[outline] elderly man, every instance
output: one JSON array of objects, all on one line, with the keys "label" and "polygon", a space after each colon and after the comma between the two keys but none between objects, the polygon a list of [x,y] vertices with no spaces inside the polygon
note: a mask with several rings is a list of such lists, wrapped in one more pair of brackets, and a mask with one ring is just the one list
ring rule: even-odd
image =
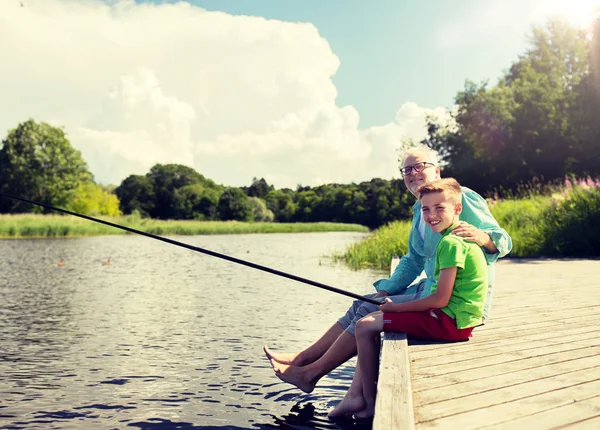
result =
[{"label": "elderly man", "polygon": [[[363,301],[355,301],[345,315],[341,318],[321,337],[313,344],[304,350],[297,353],[276,353],[265,346],[264,350],[277,376],[282,380],[293,385],[307,393],[312,392],[319,379],[355,355],[357,350],[354,335],[355,323],[368,314],[377,310],[377,306]],[[403,256],[391,277],[374,282],[377,293],[371,296],[376,298],[388,296],[396,303],[410,301],[429,295],[434,281],[434,267],[436,247],[441,235],[425,228],[421,212],[420,204],[417,200],[413,207],[412,227],[409,238],[409,249],[407,254]],[[486,202],[480,195],[466,187],[462,187],[462,212],[460,216],[461,223],[452,232],[482,246],[486,258],[489,277],[488,293],[484,313],[484,319],[489,319],[494,278],[494,262],[499,258],[509,253],[512,247],[512,240],[505,230],[500,227],[490,212]],[[416,196],[416,191],[420,185],[440,178],[440,169],[435,152],[425,147],[411,149],[405,153],[400,171],[410,192]],[[424,270],[426,277],[416,280]]]}]

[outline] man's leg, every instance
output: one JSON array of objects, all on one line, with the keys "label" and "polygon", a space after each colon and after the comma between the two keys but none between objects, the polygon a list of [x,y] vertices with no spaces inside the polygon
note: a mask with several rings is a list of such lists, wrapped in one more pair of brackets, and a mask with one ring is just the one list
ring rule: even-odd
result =
[{"label": "man's leg", "polygon": [[495,279],[495,265],[491,264],[493,265],[488,265],[488,288],[484,307],[483,314],[483,318],[484,322],[489,320],[491,316],[491,310],[493,295],[493,287]]},{"label": "man's leg", "polygon": [[343,332],[331,346],[320,358],[313,362],[304,366],[296,366],[283,364],[271,359],[271,364],[277,376],[283,381],[293,385],[307,393],[312,392],[317,382],[325,375],[345,362],[356,354],[356,343],[353,335],[347,332]]},{"label": "man's leg", "polygon": [[[304,350],[294,353],[276,352],[271,350],[265,345],[263,349],[268,359],[273,360],[279,363],[296,366],[303,366],[312,363],[321,357],[334,343],[349,325],[355,323],[357,314],[366,315],[365,310],[361,309],[364,304],[368,303],[361,300],[356,300],[347,311],[345,315],[338,320],[338,322],[331,326],[327,332],[313,344]],[[375,305],[371,305],[375,311],[377,310]],[[371,294],[366,297],[372,297],[376,294]]]},{"label": "man's leg", "polygon": [[342,333],[344,333],[344,329],[339,323],[335,323],[328,331],[313,344],[304,350],[297,353],[281,353],[271,351],[266,344],[263,349],[268,359],[279,363],[297,366],[301,366],[312,363],[321,357],[333,344]]},{"label": "man's leg", "polygon": [[[303,366],[291,365],[279,362],[271,358],[271,364],[277,376],[282,380],[295,386],[305,392],[310,393],[321,378],[354,356],[357,350],[354,335],[355,324],[363,317],[377,311],[379,306],[363,301],[356,311],[353,319],[344,332],[342,332],[332,345],[316,360]],[[396,303],[405,302],[417,299],[419,294],[407,296],[389,296]]]}]

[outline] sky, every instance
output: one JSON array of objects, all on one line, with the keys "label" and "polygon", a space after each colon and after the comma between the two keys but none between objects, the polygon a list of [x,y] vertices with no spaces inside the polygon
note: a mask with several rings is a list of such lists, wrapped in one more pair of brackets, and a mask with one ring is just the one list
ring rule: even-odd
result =
[{"label": "sky", "polygon": [[426,136],[425,117],[432,114],[444,122],[466,80],[494,83],[527,48],[532,24],[540,24],[556,13],[576,25],[584,25],[600,0],[468,0],[411,2],[396,0],[190,0],[182,2],[151,0],[0,0],[0,138],[29,118],[63,127],[72,145],[81,152],[98,184],[120,184],[129,174],[145,175],[154,164],[178,163],[192,167],[205,176],[225,186],[249,186],[254,178],[262,178],[277,188],[398,178],[398,150],[406,137],[418,141]]}]

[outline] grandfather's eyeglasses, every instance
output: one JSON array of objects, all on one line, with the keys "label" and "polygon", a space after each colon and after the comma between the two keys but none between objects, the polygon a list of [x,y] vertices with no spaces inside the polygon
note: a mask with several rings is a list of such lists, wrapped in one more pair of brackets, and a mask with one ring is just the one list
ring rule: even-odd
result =
[{"label": "grandfather's eyeglasses", "polygon": [[435,164],[430,162],[420,162],[411,166],[407,166],[399,169],[403,177],[406,176],[410,175],[414,172],[419,173],[429,166],[435,166]]}]

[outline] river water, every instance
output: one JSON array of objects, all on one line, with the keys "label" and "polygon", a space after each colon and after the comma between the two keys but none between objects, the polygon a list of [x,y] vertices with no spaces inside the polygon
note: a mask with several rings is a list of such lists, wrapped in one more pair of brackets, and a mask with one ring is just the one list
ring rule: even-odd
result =
[{"label": "river water", "polygon": [[[310,395],[278,380],[261,350],[266,342],[275,350],[295,351],[304,348],[323,333],[352,302],[352,298],[141,236],[111,236],[76,239],[0,240],[0,429],[115,429],[126,428],[159,429],[358,428],[356,423],[331,423],[325,415],[342,397],[354,373],[354,359],[323,378]],[[372,282],[386,274],[370,270],[352,271],[341,264],[334,264],[326,257],[365,236],[359,233],[304,233],[170,237],[177,240],[360,294],[373,292]],[[65,266],[55,265],[62,258]],[[110,265],[101,264],[110,257]]]}]

